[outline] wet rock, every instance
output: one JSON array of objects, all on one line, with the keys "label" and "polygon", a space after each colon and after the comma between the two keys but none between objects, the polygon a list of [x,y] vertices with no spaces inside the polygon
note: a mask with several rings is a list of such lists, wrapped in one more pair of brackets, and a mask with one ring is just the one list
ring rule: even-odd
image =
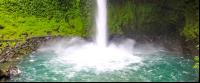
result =
[{"label": "wet rock", "polygon": [[6,56],[8,56],[5,60],[5,62],[11,62],[12,60],[10,56],[8,55]]},{"label": "wet rock", "polygon": [[124,35],[120,34],[112,34],[114,35],[110,35],[108,39],[109,41],[117,44],[122,43],[124,39],[126,39]]},{"label": "wet rock", "polygon": [[0,82],[4,82],[4,78],[6,77],[7,73],[4,73],[0,68]]},{"label": "wet rock", "polygon": [[9,45],[10,44],[6,43],[6,47],[9,47]]},{"label": "wet rock", "polygon": [[[1,61],[0,63],[4,63],[14,61],[20,60],[15,58],[18,57],[25,55],[34,51],[36,51],[36,50],[42,43],[46,44],[44,43],[49,39],[51,38],[49,37],[43,37],[41,38],[35,38],[27,40],[27,41],[20,44],[20,42],[18,42],[12,47],[7,43],[5,47],[4,45],[4,50],[0,50],[0,61]],[[20,59],[22,59],[21,57]]]},{"label": "wet rock", "polygon": [[30,48],[28,46],[24,49],[28,50]]},{"label": "wet rock", "polygon": [[7,55],[10,51],[8,51],[10,50],[6,51]]},{"label": "wet rock", "polygon": [[12,50],[13,48],[14,47],[9,47],[9,50]]},{"label": "wet rock", "polygon": [[14,48],[19,48],[20,45],[19,42],[16,44],[15,44]]},{"label": "wet rock", "polygon": [[50,37],[45,37],[46,40],[50,39]]},{"label": "wet rock", "polygon": [[0,69],[0,79],[5,78],[9,78],[9,77],[14,75],[17,74],[18,74],[18,68],[15,66],[8,66],[3,69]]},{"label": "wet rock", "polygon": [[89,42],[93,42],[92,38],[90,37],[83,37],[85,41]]},{"label": "wet rock", "polygon": [[21,46],[24,46],[25,44],[26,43],[21,43]]},{"label": "wet rock", "polygon": [[2,53],[2,50],[0,50],[0,57]]},{"label": "wet rock", "polygon": [[4,57],[3,59],[0,59],[0,63],[4,63],[5,61]]},{"label": "wet rock", "polygon": [[19,51],[18,50],[14,50],[16,54],[19,54]]},{"label": "wet rock", "polygon": [[1,56],[5,56],[7,54],[3,52]]},{"label": "wet rock", "polygon": [[195,49],[196,45],[200,44],[194,40],[191,40],[186,43],[188,44],[183,45],[182,48],[184,54],[186,54],[190,55],[194,57],[195,56],[199,56],[199,49],[198,51],[196,47]]}]

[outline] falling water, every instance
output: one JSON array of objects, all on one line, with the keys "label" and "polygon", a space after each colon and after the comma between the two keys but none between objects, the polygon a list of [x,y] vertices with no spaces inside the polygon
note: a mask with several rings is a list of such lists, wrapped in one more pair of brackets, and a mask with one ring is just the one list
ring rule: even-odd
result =
[{"label": "falling water", "polygon": [[107,11],[106,4],[106,0],[97,0],[97,8],[96,23],[96,43],[98,47],[106,47],[107,39],[107,35],[106,34],[107,30],[106,32],[107,26]]},{"label": "falling water", "polygon": [[182,82],[180,81],[187,82],[191,82],[198,81],[199,72],[192,69],[194,63],[195,63],[193,59],[189,58],[175,57],[175,55],[170,53],[165,53],[158,51],[161,49],[152,48],[154,47],[142,46],[146,49],[134,48],[133,50],[133,46],[135,43],[135,41],[131,39],[124,39],[120,44],[116,45],[115,43],[111,43],[107,45],[107,36],[106,32],[107,25],[106,4],[106,0],[97,0],[97,5],[96,26],[96,40],[95,44],[92,42],[87,42],[79,37],[74,37],[67,39],[55,40],[49,41],[45,44],[48,46],[40,47],[37,53],[29,54],[31,55],[22,61],[17,65],[20,70],[20,75],[15,76],[9,81],[18,82],[71,82],[84,81],[89,82],[93,81],[98,82],[103,81],[116,82],[116,81],[127,82]]}]

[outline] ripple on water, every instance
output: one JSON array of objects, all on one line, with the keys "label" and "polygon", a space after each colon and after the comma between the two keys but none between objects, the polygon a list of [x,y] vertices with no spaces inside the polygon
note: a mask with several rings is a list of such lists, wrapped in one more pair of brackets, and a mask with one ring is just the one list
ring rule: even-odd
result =
[{"label": "ripple on water", "polygon": [[167,54],[162,52],[143,54],[133,54],[129,51],[124,48],[115,48],[118,46],[109,47],[105,49],[98,48],[90,44],[86,45],[76,46],[69,49],[67,48],[59,49],[59,51],[55,52],[57,50],[43,51],[32,54],[28,57],[19,63],[17,66],[21,71],[19,75],[14,77],[9,81],[18,82],[22,81],[25,82],[65,82],[65,81],[69,82],[76,81],[76,82],[81,81],[113,81],[118,82],[116,81],[129,82],[186,82],[192,82],[198,80],[199,75],[199,71],[192,68],[195,62],[192,58],[174,57],[173,58],[173,54]]}]

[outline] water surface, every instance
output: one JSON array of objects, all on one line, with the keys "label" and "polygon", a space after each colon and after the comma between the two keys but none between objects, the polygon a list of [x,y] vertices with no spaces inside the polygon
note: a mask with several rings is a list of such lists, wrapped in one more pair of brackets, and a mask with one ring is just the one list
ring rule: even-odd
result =
[{"label": "water surface", "polygon": [[[98,68],[99,64],[91,66],[88,66],[85,64],[81,66],[76,63],[71,63],[66,60],[70,60],[68,59],[60,59],[64,57],[62,57],[55,52],[53,51],[45,51],[47,52],[34,53],[29,56],[25,59],[20,62],[17,66],[20,70],[20,74],[17,75],[13,77],[10,81],[15,82],[80,82],[78,81],[85,82],[103,82],[107,81],[112,82],[192,82],[199,81],[199,70],[195,69],[193,69],[195,62],[192,57],[176,57],[175,54],[170,53],[166,52],[160,52],[145,54],[132,54],[133,57],[136,57],[141,60],[137,62],[130,63],[122,67],[117,65],[122,65],[120,61],[119,60],[119,64],[116,64],[118,62],[112,62],[112,59],[110,63],[115,63],[115,65],[111,64],[109,65],[115,69],[109,68]],[[118,67],[118,69],[116,68],[114,67]]]}]

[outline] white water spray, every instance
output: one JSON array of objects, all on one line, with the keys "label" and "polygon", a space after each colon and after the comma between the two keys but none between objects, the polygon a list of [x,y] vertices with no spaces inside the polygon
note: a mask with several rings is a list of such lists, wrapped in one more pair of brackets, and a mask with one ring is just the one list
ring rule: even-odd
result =
[{"label": "white water spray", "polygon": [[[127,68],[127,66],[132,64],[141,62],[142,58],[140,57],[134,56],[132,53],[133,49],[132,48],[135,43],[134,40],[129,39],[125,39],[118,45],[113,44],[115,43],[110,43],[107,47],[107,13],[106,0],[97,0],[97,5],[98,5],[97,9],[96,22],[96,38],[95,43],[91,42],[88,43],[81,38],[79,37],[73,37],[70,39],[65,39],[57,41],[51,41],[46,45],[49,47],[42,48],[39,50],[53,50],[57,55],[58,53],[58,57],[53,59],[53,63],[55,62],[59,62],[66,65],[70,64],[75,65],[71,68],[78,71],[84,69],[82,70],[87,70],[94,69],[100,71],[107,71],[107,70],[111,71],[118,70],[122,70],[123,68]],[[134,65],[133,69],[138,69],[138,67]]]},{"label": "white water spray", "polygon": [[98,12],[97,10],[96,21],[96,43],[98,47],[104,47],[102,48],[106,47],[107,41],[107,33],[106,35],[107,29],[107,11],[106,4],[106,0],[97,0],[97,8]]}]

